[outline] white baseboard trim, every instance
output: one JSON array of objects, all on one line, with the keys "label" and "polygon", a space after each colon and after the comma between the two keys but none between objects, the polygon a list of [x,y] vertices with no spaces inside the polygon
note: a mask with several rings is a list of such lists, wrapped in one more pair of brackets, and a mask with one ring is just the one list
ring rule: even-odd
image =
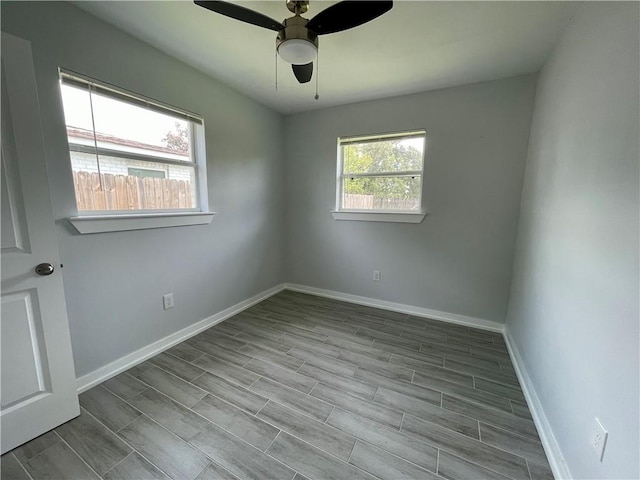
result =
[{"label": "white baseboard trim", "polygon": [[510,332],[507,325],[504,333],[505,341],[513,363],[519,381],[540,437],[543,447],[548,459],[555,478],[570,480],[573,478],[556,439],[553,433],[552,428],[544,412],[542,405],[529,376],[522,357]]},{"label": "white baseboard trim", "polygon": [[425,308],[381,300],[368,297],[360,296],[307,286],[297,284],[285,283],[285,289],[343,301],[397,312],[405,313],[416,316],[429,318],[442,321],[496,332],[503,333],[504,329],[504,325],[498,322]]},{"label": "white baseboard trim", "polygon": [[241,312],[285,289],[285,284],[279,284],[220,312],[165,337],[151,344],[118,359],[94,371],[76,379],[78,393],[81,393],[136,365],[177,344]]}]

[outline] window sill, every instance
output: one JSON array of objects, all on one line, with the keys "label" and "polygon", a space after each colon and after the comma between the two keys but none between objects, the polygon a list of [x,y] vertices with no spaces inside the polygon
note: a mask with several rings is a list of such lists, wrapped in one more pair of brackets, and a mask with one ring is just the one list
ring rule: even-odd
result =
[{"label": "window sill", "polygon": [[196,225],[203,225],[211,223],[215,212],[185,212],[180,213],[139,214],[94,216],[81,216],[69,217],[69,221],[80,234],[89,234],[109,232],[137,230]]},{"label": "window sill", "polygon": [[382,222],[407,223],[421,223],[426,215],[426,212],[412,213],[384,212],[366,212],[344,211],[332,211],[331,214],[335,220],[361,221]]}]

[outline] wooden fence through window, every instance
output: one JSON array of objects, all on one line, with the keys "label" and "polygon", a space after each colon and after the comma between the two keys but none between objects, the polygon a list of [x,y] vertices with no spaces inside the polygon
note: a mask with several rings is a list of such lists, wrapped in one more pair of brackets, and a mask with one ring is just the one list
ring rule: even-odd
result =
[{"label": "wooden fence through window", "polygon": [[91,173],[82,171],[74,172],[73,178],[77,204],[79,211],[103,210],[142,210],[194,208],[190,181],[172,179]]},{"label": "wooden fence through window", "polygon": [[345,194],[343,196],[343,203],[342,207],[346,209],[367,210],[385,210],[394,211],[392,210],[409,211],[418,210],[419,204],[418,200],[414,199],[390,198],[381,198],[373,195],[355,194]]}]

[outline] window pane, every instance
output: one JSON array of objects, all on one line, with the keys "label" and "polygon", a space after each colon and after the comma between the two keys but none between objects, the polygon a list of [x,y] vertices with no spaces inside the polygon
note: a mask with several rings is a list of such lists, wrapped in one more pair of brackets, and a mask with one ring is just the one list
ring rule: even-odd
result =
[{"label": "window pane", "polygon": [[347,177],[343,179],[342,209],[363,210],[413,211],[420,211],[421,176],[379,177],[359,177],[351,178]]},{"label": "window pane", "polygon": [[[100,94],[94,92],[90,95],[88,90],[66,85],[61,85],[69,143],[94,147],[96,142],[99,148],[146,155],[187,162],[191,162],[190,151],[189,122]],[[96,134],[94,139],[94,125]]]},{"label": "window pane", "polygon": [[342,146],[343,164],[343,170],[344,174],[353,173],[388,173],[406,171],[423,171],[424,137],[400,138],[381,141],[364,141],[360,143]]}]

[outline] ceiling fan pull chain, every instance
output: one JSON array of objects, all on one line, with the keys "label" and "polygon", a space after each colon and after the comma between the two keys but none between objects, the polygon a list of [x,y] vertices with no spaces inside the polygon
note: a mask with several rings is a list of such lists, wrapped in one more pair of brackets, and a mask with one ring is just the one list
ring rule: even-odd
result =
[{"label": "ceiling fan pull chain", "polygon": [[318,89],[319,69],[319,51],[316,51],[316,90],[314,99],[317,100],[319,99]]},{"label": "ceiling fan pull chain", "polygon": [[275,89],[277,92],[278,88],[278,54],[276,49],[275,56]]}]

